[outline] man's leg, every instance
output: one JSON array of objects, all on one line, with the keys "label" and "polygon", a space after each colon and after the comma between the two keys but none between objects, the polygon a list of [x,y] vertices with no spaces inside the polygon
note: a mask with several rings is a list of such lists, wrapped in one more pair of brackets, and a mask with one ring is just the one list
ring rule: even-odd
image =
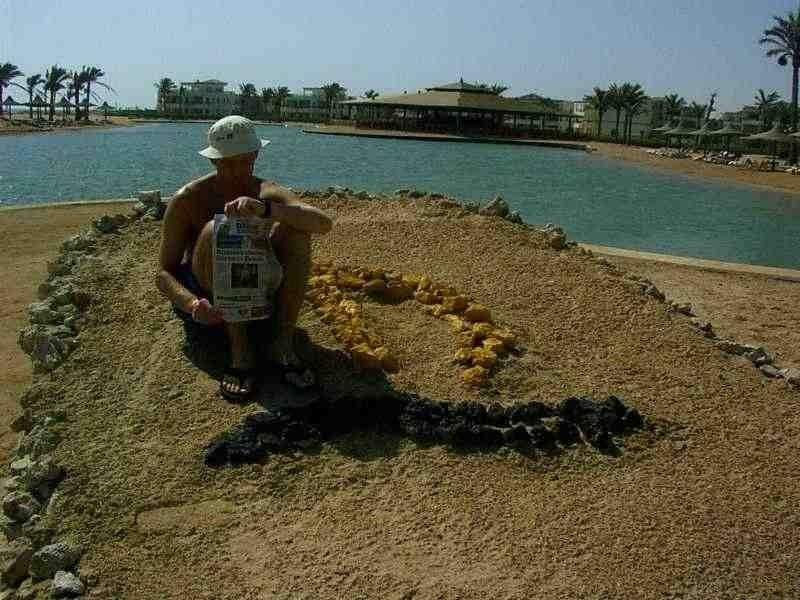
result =
[{"label": "man's leg", "polygon": [[285,365],[298,366],[300,362],[295,352],[293,343],[296,323],[303,303],[311,264],[311,239],[309,234],[280,223],[272,231],[270,240],[276,255],[283,268],[283,279],[276,295],[276,312],[275,316],[276,330],[275,337],[271,345],[270,355],[271,359]]},{"label": "man's leg", "polygon": [[[204,227],[199,235],[193,251],[192,260],[192,272],[202,288],[209,291],[213,290],[213,222],[209,221]],[[224,326],[230,342],[232,365],[233,369],[249,369],[253,367],[253,359],[247,336],[246,323],[225,323]],[[245,395],[251,393],[254,383],[253,377],[238,378],[232,375],[226,375],[222,382],[222,388],[231,394],[238,395]]]}]

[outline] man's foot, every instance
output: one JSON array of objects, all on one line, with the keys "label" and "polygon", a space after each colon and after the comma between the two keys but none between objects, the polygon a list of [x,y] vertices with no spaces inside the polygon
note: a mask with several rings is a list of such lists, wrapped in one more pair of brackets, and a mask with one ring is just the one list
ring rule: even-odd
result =
[{"label": "man's foot", "polygon": [[248,368],[241,368],[229,367],[225,372],[220,382],[220,392],[223,397],[234,402],[240,402],[249,398],[255,390],[256,382],[255,370]]}]

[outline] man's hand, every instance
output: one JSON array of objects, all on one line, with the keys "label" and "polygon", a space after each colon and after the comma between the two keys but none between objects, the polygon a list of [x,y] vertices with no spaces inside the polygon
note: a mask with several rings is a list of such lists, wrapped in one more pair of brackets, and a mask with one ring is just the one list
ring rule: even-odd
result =
[{"label": "man's hand", "polygon": [[242,217],[263,217],[265,213],[265,206],[264,201],[245,196],[241,196],[225,205],[224,210],[225,215],[229,217],[239,216]]},{"label": "man's hand", "polygon": [[205,298],[201,298],[193,305],[191,316],[195,322],[206,325],[217,325],[223,322],[223,316],[221,311],[217,309]]}]

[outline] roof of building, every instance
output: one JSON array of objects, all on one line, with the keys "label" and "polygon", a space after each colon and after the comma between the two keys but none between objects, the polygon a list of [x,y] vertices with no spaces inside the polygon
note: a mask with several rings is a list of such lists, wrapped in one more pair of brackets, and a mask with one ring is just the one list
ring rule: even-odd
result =
[{"label": "roof of building", "polygon": [[197,80],[189,82],[181,82],[181,85],[188,85],[207,84],[211,84],[227,86],[229,83],[215,79],[211,79],[203,81]]},{"label": "roof of building", "polygon": [[348,104],[356,105],[360,104],[393,106],[413,108],[444,108],[501,112],[569,116],[562,111],[546,106],[540,102],[505,98],[492,93],[450,90],[443,91],[439,88],[429,88],[428,90],[410,94],[403,94],[381,95],[373,99],[360,99],[342,102]]},{"label": "roof of building", "polygon": [[480,94],[498,95],[499,94],[487,86],[467,83],[461,78],[458,82],[443,84],[432,87],[426,88],[426,90],[431,91],[456,92],[466,92]]}]

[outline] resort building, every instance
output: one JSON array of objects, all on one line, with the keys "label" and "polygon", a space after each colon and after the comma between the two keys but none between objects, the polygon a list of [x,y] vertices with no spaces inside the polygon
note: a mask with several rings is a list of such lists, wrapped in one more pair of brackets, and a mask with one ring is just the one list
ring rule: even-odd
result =
[{"label": "resort building", "polygon": [[537,137],[571,132],[576,116],[561,110],[558,104],[551,105],[535,99],[506,98],[486,87],[465,83],[462,79],[457,82],[428,88],[412,93],[382,95],[372,99],[360,99],[341,102],[343,118],[348,118],[360,127],[453,133],[479,135]]},{"label": "resort building", "polygon": [[[643,139],[650,134],[651,130],[662,125],[663,98],[647,98],[637,114],[633,116],[631,127],[631,140]],[[609,108],[603,112],[602,128],[599,133],[600,137],[622,137],[622,131],[625,121],[625,110],[619,110],[619,117],[616,109]],[[582,134],[594,136],[598,135],[598,126],[599,118],[598,111],[583,102],[574,102],[575,106],[580,104],[584,112],[579,128]]]},{"label": "resort building", "polygon": [[769,124],[763,124],[757,107],[749,106],[745,106],[741,110],[733,112],[726,112],[721,115],[720,120],[740,129],[745,134],[753,134],[758,133],[769,128]]},{"label": "resort building", "polygon": [[236,113],[238,108],[238,93],[224,90],[228,83],[213,79],[205,81],[182,82],[177,91],[166,97],[163,103],[157,97],[157,108],[163,113],[188,117],[215,118]]},{"label": "resort building", "polygon": [[[330,116],[323,87],[303,87],[301,94],[291,94],[287,99],[284,105],[282,113],[286,118],[301,120],[314,121],[327,120]],[[335,101],[333,109],[334,117],[336,117],[339,111],[338,102],[346,98],[346,91],[343,91],[340,96]]]}]

